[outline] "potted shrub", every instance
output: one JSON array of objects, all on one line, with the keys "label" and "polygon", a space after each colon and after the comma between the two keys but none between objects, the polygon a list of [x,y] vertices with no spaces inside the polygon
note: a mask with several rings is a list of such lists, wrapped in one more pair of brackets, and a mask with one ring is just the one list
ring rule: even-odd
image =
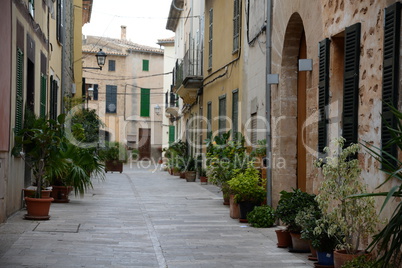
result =
[{"label": "potted shrub", "polygon": [[247,216],[248,223],[253,227],[258,228],[268,228],[273,226],[275,222],[276,218],[275,216],[274,209],[271,207],[267,205],[262,205],[264,206],[256,206],[253,211],[249,212]]},{"label": "potted shrub", "polygon": [[339,268],[348,260],[365,252],[359,249],[360,242],[374,232],[378,222],[374,201],[373,197],[361,198],[349,198],[353,195],[360,194],[366,192],[366,187],[359,179],[361,171],[358,160],[355,156],[359,150],[359,144],[352,144],[346,148],[344,145],[345,139],[341,137],[333,141],[335,148],[331,153],[328,147],[324,150],[329,156],[332,152],[332,156],[326,157],[325,161],[322,159],[317,160],[315,165],[321,169],[324,179],[317,195],[316,199],[323,213],[323,217],[329,222],[328,231],[333,230],[338,226],[341,230],[342,237],[338,237],[338,249],[334,253],[334,259],[335,267]]},{"label": "potted shrub", "polygon": [[265,183],[261,181],[258,171],[254,166],[250,163],[248,167],[245,171],[240,171],[237,175],[227,182],[231,192],[234,194],[234,201],[239,204],[240,210],[240,222],[247,222],[247,214],[253,210],[255,206],[261,205],[266,197],[266,191],[263,186]]},{"label": "potted shrub", "polygon": [[117,142],[106,142],[105,147],[101,148],[99,154],[101,158],[101,159],[105,161],[105,170],[106,172],[110,171],[112,172],[116,171],[122,173],[123,169],[123,165],[127,160],[127,150],[123,143]]},{"label": "potted shrub", "polygon": [[25,219],[46,220],[50,218],[49,213],[50,205],[54,198],[41,198],[41,191],[44,184],[47,173],[47,171],[57,159],[60,148],[63,147],[63,130],[62,126],[64,122],[65,116],[64,114],[59,116],[57,121],[50,119],[48,120],[44,118],[36,118],[33,113],[31,114],[27,111],[23,129],[16,135],[15,142],[15,146],[13,149],[13,154],[21,156],[21,157],[31,169],[33,174],[37,190],[34,198],[30,197],[25,197],[25,201],[27,206],[27,214],[25,215]]},{"label": "potted shrub", "polygon": [[287,230],[289,231],[292,238],[292,246],[291,251],[300,252],[310,252],[309,246],[307,242],[300,239],[301,234],[300,233],[302,229],[295,221],[297,215],[299,211],[312,206],[318,208],[318,204],[315,200],[315,195],[303,192],[299,189],[293,189],[293,192],[282,191],[280,192],[281,196],[276,209],[276,216],[287,226]]},{"label": "potted shrub", "polygon": [[185,177],[187,182],[195,182],[196,178],[196,167],[195,160],[194,158],[190,156],[188,159],[187,164],[185,168]]},{"label": "potted shrub", "polygon": [[228,132],[210,139],[206,139],[207,153],[207,157],[206,161],[208,181],[220,187],[222,191],[225,205],[229,205],[229,188],[226,183],[235,176],[236,172],[243,171],[247,168],[247,162],[246,148],[244,145],[245,139],[239,132],[235,140],[229,140],[232,131],[228,131]]}]

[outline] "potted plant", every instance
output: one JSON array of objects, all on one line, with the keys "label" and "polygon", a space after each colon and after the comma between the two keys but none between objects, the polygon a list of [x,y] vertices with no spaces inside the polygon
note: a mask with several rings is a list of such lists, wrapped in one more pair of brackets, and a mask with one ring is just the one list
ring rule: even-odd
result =
[{"label": "potted plant", "polygon": [[127,150],[123,143],[117,142],[106,142],[105,147],[101,148],[99,154],[101,158],[101,159],[105,161],[105,170],[106,172],[110,171],[112,172],[116,171],[122,173],[123,169],[123,165],[127,160]]},{"label": "potted plant", "polygon": [[194,158],[190,156],[188,159],[187,164],[185,168],[185,177],[187,182],[195,182],[196,176],[196,165],[195,160]]},{"label": "potted plant", "polygon": [[266,197],[266,191],[263,186],[265,183],[261,181],[258,171],[250,162],[248,168],[244,171],[238,171],[238,174],[233,177],[232,179],[227,182],[231,192],[234,194],[234,201],[239,204],[240,212],[240,222],[247,222],[247,214],[253,210],[255,206],[261,205]]},{"label": "potted plant", "polygon": [[275,222],[276,218],[275,216],[274,209],[271,207],[267,205],[262,205],[264,206],[256,206],[247,216],[248,223],[253,227],[258,228],[268,228],[273,226]]},{"label": "potted plant", "polygon": [[224,199],[224,204],[229,206],[229,187],[227,186],[227,182],[234,177],[236,172],[240,170],[244,171],[247,167],[247,162],[246,148],[244,145],[245,139],[240,133],[236,134],[237,138],[233,140],[229,140],[232,131],[228,131],[228,132],[214,137],[213,139],[206,139],[207,153],[206,165],[207,167],[207,175],[209,182],[218,186],[221,187]]},{"label": "potted plant", "polygon": [[318,204],[315,200],[315,195],[303,192],[299,189],[293,189],[293,192],[282,191],[280,192],[281,196],[276,209],[276,216],[287,226],[287,230],[289,231],[292,238],[292,246],[291,251],[298,252],[310,252],[310,248],[307,242],[301,239],[301,234],[300,233],[302,229],[295,221],[297,215],[299,211],[312,206],[318,208]]},{"label": "potted plant", "polygon": [[27,206],[27,214],[25,215],[25,219],[46,220],[50,218],[49,213],[50,205],[54,198],[41,198],[41,191],[44,184],[48,169],[49,169],[57,158],[60,148],[63,147],[63,125],[65,117],[65,114],[59,116],[56,121],[51,119],[37,118],[33,113],[27,112],[24,127],[15,137],[15,145],[13,149],[13,154],[22,158],[31,169],[32,171],[37,189],[35,197],[25,197],[25,201]]},{"label": "potted plant", "polygon": [[338,237],[338,249],[334,253],[334,259],[335,267],[340,267],[347,261],[365,252],[359,249],[360,242],[374,232],[378,222],[379,223],[373,197],[361,198],[351,198],[352,195],[360,194],[366,192],[366,187],[359,179],[361,171],[358,160],[355,156],[359,150],[359,144],[352,144],[348,147],[344,147],[345,139],[341,137],[333,140],[334,150],[331,152],[329,148],[325,148],[325,152],[329,155],[326,159],[319,159],[314,163],[322,172],[324,178],[316,198],[325,219],[329,222],[328,231],[339,227],[341,231],[342,237]]}]

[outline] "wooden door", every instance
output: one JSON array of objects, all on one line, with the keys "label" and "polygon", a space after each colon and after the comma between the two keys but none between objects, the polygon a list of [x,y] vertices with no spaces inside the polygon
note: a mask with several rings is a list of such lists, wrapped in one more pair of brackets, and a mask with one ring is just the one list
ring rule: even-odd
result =
[{"label": "wooden door", "polygon": [[150,159],[151,155],[151,129],[140,128],[139,131],[139,159]]},{"label": "wooden door", "polygon": [[[302,72],[298,71],[298,80],[297,103],[297,187],[301,189],[302,191],[306,191],[306,148],[304,143],[306,142],[306,132],[302,125],[305,123],[306,117],[306,72],[302,71]],[[305,36],[304,32],[303,32],[300,44],[299,53],[299,59],[305,59],[307,53]]]}]

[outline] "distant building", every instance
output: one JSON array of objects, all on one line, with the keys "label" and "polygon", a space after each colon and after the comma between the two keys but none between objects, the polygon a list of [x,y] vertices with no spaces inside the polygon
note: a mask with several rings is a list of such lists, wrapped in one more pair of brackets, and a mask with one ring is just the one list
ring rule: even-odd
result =
[{"label": "distant building", "polygon": [[[97,110],[100,117],[106,125],[105,132],[106,140],[123,142],[129,148],[138,149],[140,159],[153,159],[157,162],[161,155],[162,143],[162,110],[164,97],[163,84],[163,57],[164,53],[162,49],[136,44],[126,39],[126,26],[121,26],[121,39],[116,39],[103,37],[87,36],[82,42],[83,59],[83,75],[85,82],[81,90],[89,108]],[[106,63],[102,70],[86,69],[97,66],[95,54],[101,49],[107,54]]]}]

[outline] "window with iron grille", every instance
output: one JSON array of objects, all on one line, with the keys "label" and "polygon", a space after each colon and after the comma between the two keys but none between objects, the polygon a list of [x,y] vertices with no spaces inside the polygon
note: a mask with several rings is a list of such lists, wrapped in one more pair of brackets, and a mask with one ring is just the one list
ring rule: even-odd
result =
[{"label": "window with iron grille", "polygon": [[213,44],[213,9],[210,9],[209,14],[209,40],[208,45],[209,43],[208,52],[208,69],[210,69],[212,68],[212,64]]},{"label": "window with iron grille", "polygon": [[383,152],[382,157],[391,165],[396,166],[397,148],[396,144],[391,144],[392,136],[388,129],[390,127],[394,129],[397,127],[397,119],[393,114],[389,105],[397,108],[398,102],[399,79],[400,35],[401,7],[401,3],[397,2],[385,9],[384,39],[383,58],[383,80],[382,84],[383,88],[382,99],[382,114],[381,145]]},{"label": "window with iron grille", "polygon": [[207,138],[210,139],[212,138],[212,102],[208,102],[207,105]]},{"label": "window with iron grille", "polygon": [[109,60],[108,63],[108,71],[115,71],[116,65],[115,67],[116,63],[115,60]]},{"label": "window with iron grille", "polygon": [[219,97],[219,127],[218,125],[219,131],[219,135],[220,135],[226,132],[226,95],[224,95]]},{"label": "window with iron grille", "polygon": [[106,113],[116,113],[117,111],[117,86],[111,85],[106,85]]},{"label": "window with iron grille", "polygon": [[240,0],[234,0],[234,7],[233,26],[233,52],[237,51],[239,49],[240,25]]}]

